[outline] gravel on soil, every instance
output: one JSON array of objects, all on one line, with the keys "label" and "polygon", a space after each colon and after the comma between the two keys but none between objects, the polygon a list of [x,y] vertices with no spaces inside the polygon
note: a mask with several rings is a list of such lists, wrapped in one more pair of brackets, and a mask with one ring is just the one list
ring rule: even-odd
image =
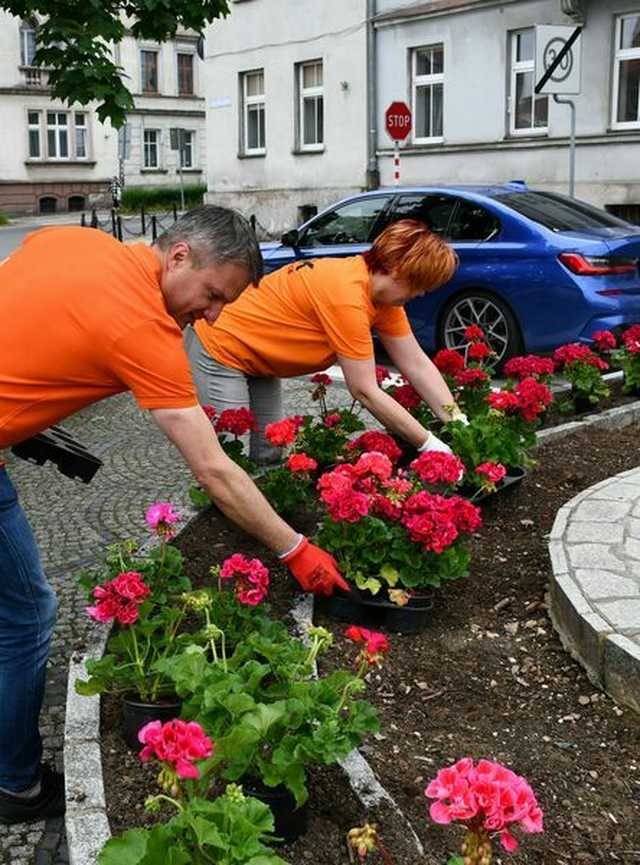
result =
[{"label": "gravel on soil", "polygon": [[[360,749],[412,823],[427,851],[423,859],[417,857],[396,814],[365,814],[338,767],[312,772],[309,833],[295,844],[282,849],[283,858],[295,865],[308,861],[320,865],[349,865],[344,839],[347,830],[367,819],[378,822],[394,865],[443,865],[448,855],[458,852],[461,830],[433,825],[428,818],[424,787],[440,768],[464,756],[498,760],[529,780],[545,813],[545,833],[524,837],[516,860],[524,865],[568,865],[640,862],[640,718],[593,687],[580,666],[565,652],[546,615],[545,593],[551,573],[546,541],[558,507],[592,484],[637,465],[638,428],[632,426],[617,432],[588,430],[536,449],[536,464],[522,484],[483,505],[484,526],[471,541],[472,563],[469,577],[444,586],[438,593],[430,628],[418,636],[390,635],[391,651],[385,667],[370,674],[367,696],[381,712],[382,730]],[[187,560],[187,570],[194,582],[205,580],[209,567],[234,551],[260,556],[272,570],[271,608],[276,615],[285,616],[291,605],[293,585],[271,555],[232,525],[216,509],[208,509],[176,539]],[[140,810],[145,797],[155,791],[155,770],[125,751],[114,728],[114,708],[107,699],[103,711],[103,753],[109,814],[114,832],[151,818]],[[318,618],[337,635],[337,646],[322,658],[323,669],[348,663],[354,649],[343,637],[344,625]],[[297,527],[311,533],[316,516],[301,515]],[[513,859],[496,851],[497,864]]]}]

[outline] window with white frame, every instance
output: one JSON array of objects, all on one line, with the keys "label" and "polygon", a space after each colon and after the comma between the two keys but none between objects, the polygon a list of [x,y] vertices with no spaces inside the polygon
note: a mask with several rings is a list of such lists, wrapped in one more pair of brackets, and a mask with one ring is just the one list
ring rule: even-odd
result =
[{"label": "window with white frame", "polygon": [[147,169],[158,169],[160,166],[159,158],[160,142],[160,130],[154,129],[145,129],[143,135],[143,167]]},{"label": "window with white frame", "polygon": [[264,81],[264,69],[241,73],[243,108],[243,133],[242,137],[244,153],[250,155],[260,155],[266,153],[265,124],[265,104]]},{"label": "window with white frame", "polygon": [[412,109],[414,120],[414,142],[419,143],[442,141],[443,133],[444,52],[444,44],[435,45],[414,49],[412,53]]},{"label": "window with white frame", "polygon": [[69,112],[29,110],[27,116],[28,159],[62,160],[87,160],[90,154],[88,122],[88,114],[84,112]]},{"label": "window with white frame", "polygon": [[158,52],[154,50],[141,50],[140,54],[141,72],[141,91],[144,93],[158,93]]},{"label": "window with white frame", "polygon": [[75,155],[77,159],[83,159],[87,157],[88,153],[87,133],[86,116],[86,112],[75,112],[74,116],[75,136]]},{"label": "window with white frame", "polygon": [[298,64],[298,91],[299,95],[298,114],[299,146],[301,150],[323,150],[324,141],[323,64],[321,60]]},{"label": "window with white frame", "polygon": [[509,107],[509,131],[511,135],[526,134],[545,134],[548,130],[548,96],[534,94],[535,34],[534,27],[512,32],[510,45],[511,65]]},{"label": "window with white frame", "polygon": [[182,168],[193,168],[194,164],[195,148],[194,149],[195,131],[183,130],[182,135]]},{"label": "window with white frame", "polygon": [[42,155],[41,136],[41,111],[28,111],[28,154],[30,159],[40,159]]},{"label": "window with white frame", "polygon": [[618,16],[616,23],[614,70],[613,128],[637,128],[640,124],[640,10],[634,14]]},{"label": "window with white frame", "polygon": [[64,112],[46,112],[47,138],[47,155],[48,159],[69,159],[69,115]]},{"label": "window with white frame", "polygon": [[32,66],[33,64],[36,51],[36,29],[33,23],[28,21],[23,21],[20,26],[20,42],[21,66]]}]

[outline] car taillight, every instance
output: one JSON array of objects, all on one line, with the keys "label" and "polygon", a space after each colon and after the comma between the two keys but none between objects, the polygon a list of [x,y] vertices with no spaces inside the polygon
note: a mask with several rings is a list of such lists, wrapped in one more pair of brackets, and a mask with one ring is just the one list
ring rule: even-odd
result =
[{"label": "car taillight", "polygon": [[574,273],[580,275],[604,275],[630,273],[635,271],[637,267],[637,258],[615,258],[586,256],[578,253],[564,252],[559,255],[559,260]]}]

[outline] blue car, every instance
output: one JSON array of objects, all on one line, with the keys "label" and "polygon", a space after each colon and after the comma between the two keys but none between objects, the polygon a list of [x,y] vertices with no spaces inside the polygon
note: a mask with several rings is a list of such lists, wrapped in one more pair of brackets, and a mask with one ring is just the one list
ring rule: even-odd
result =
[{"label": "blue car", "polygon": [[286,232],[279,243],[261,243],[267,273],[299,259],[327,256],[348,256],[364,252],[384,227],[401,218],[418,219],[453,244],[461,263],[453,279],[434,293],[412,300],[406,307],[417,339],[428,353],[442,347],[459,348],[464,344],[463,333],[468,324],[481,325],[500,362],[522,352],[545,353],[566,342],[587,341],[596,329],[618,329],[640,321],[640,228],[590,205],[555,193],[531,190],[521,180],[493,186],[449,186],[384,188],[347,198],[310,219],[299,228]]}]

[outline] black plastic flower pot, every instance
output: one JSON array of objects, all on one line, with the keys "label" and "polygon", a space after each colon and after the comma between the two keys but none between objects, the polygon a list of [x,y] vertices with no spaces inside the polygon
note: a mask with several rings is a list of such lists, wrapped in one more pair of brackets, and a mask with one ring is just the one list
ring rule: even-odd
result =
[{"label": "black plastic flower pot", "polygon": [[274,817],[274,834],[282,841],[274,843],[290,843],[296,840],[307,831],[308,823],[308,812],[307,803],[297,808],[294,796],[284,785],[269,787],[254,779],[249,780],[245,779],[242,784],[244,793],[259,800],[270,807]]},{"label": "black plastic flower pot", "polygon": [[464,486],[460,492],[463,497],[470,499],[475,505],[490,498],[515,486],[524,480],[527,474],[527,470],[524,466],[509,467],[507,473],[503,479],[496,485],[496,490],[493,492],[471,487],[466,488]]},{"label": "black plastic flower pot", "polygon": [[122,697],[122,731],[124,739],[129,748],[138,752],[142,747],[138,737],[139,730],[151,721],[159,720],[164,723],[179,717],[182,706],[181,701],[174,697],[160,698],[155,704],[142,701],[137,695],[129,694]]},{"label": "black plastic flower pot", "polygon": [[413,597],[406,606],[397,605],[383,597],[363,596],[359,600],[353,595],[336,590],[330,598],[317,600],[318,608],[330,618],[373,629],[384,628],[395,633],[410,634],[423,632],[430,625],[433,602],[428,596]]}]

